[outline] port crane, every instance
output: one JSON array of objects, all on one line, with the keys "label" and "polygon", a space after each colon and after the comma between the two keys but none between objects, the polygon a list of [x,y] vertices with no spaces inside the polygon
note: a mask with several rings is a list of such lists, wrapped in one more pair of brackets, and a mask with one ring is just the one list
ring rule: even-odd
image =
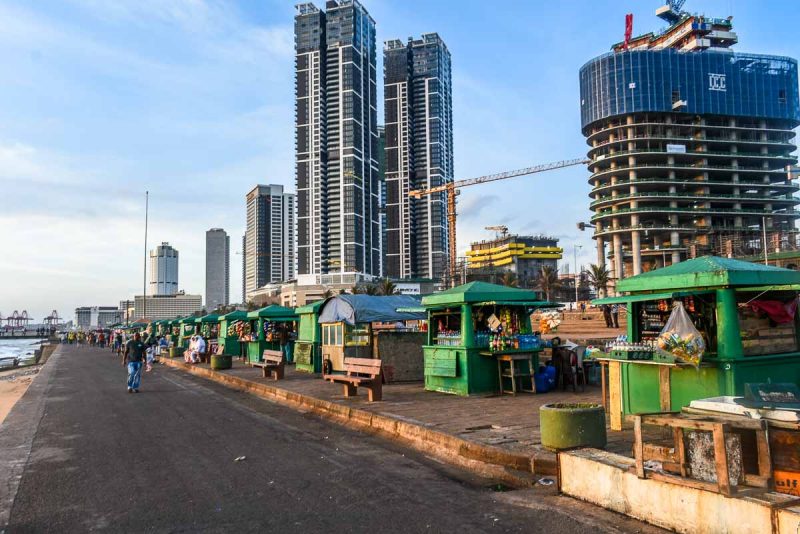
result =
[{"label": "port crane", "polygon": [[446,211],[448,223],[449,269],[449,276],[452,283],[456,278],[457,273],[456,250],[456,198],[461,188],[481,184],[523,176],[579,165],[591,163],[587,158],[579,158],[575,159],[564,160],[525,168],[451,182],[427,189],[419,189],[410,191],[408,196],[417,199],[438,193],[446,193]]}]

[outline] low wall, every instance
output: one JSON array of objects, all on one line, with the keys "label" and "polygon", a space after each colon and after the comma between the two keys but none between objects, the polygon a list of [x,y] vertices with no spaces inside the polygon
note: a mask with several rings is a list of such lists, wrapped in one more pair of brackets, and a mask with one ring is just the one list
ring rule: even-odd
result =
[{"label": "low wall", "polygon": [[800,522],[800,507],[781,509],[779,503],[792,501],[792,496],[768,492],[756,497],[727,497],[717,493],[649,479],[640,479],[627,469],[634,465],[634,459],[594,449],[582,449],[559,453],[559,482],[562,493],[667,529],[679,532],[704,534],[731,533],[796,533]]},{"label": "low wall", "polygon": [[381,359],[384,373],[387,383],[415,381],[424,381],[424,360],[422,347],[426,342],[426,333],[418,332],[376,331],[374,337],[374,351],[375,357]]}]

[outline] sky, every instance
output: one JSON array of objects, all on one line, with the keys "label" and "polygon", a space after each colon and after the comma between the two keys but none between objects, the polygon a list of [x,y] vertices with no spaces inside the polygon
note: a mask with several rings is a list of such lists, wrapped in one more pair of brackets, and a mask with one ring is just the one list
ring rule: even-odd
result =
[{"label": "sky", "polygon": [[[180,287],[190,294],[205,292],[205,230],[221,226],[231,235],[231,299],[241,299],[241,239],[245,223],[245,193],[258,183],[277,183],[294,192],[293,2],[280,0],[0,0],[0,246],[0,314],[26,309],[38,321],[55,309],[69,319],[77,306],[112,305],[143,291],[145,190],[150,192],[149,248],[166,240],[180,251]],[[634,35],[665,26],[653,13],[662,0],[481,1],[477,0],[362,0],[377,23],[378,50],[384,41],[438,31],[452,53],[455,173],[457,180],[585,155],[587,148],[580,131],[578,73],[580,66],[623,38],[625,13],[634,13]],[[494,236],[483,227],[504,224],[514,233],[558,236],[571,272],[575,251],[579,266],[597,261],[591,236],[576,229],[576,222],[590,218],[586,167],[581,166],[463,189],[459,200],[458,249],[463,252],[470,242]],[[800,57],[793,21],[800,17],[800,3],[795,0],[689,0],[684,9],[717,17],[732,15],[739,42],[735,50]]]}]

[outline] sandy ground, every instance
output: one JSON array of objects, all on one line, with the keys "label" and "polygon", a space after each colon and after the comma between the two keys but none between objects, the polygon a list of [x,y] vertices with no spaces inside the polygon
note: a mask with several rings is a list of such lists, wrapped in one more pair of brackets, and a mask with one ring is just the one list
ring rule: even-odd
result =
[{"label": "sandy ground", "polygon": [[39,369],[39,365],[25,368],[2,372],[0,374],[0,423],[4,422],[3,421],[19,398],[21,398],[29,386]]}]

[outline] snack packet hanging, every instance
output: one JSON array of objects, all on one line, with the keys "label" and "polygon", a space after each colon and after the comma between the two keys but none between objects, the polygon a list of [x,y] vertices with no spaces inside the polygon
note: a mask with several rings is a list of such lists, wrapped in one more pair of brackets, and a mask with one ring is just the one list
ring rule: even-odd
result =
[{"label": "snack packet hanging", "polygon": [[658,350],[672,355],[678,360],[698,367],[706,350],[706,346],[701,334],[695,327],[683,306],[682,302],[678,301],[675,304],[672,312],[657,340]]}]

